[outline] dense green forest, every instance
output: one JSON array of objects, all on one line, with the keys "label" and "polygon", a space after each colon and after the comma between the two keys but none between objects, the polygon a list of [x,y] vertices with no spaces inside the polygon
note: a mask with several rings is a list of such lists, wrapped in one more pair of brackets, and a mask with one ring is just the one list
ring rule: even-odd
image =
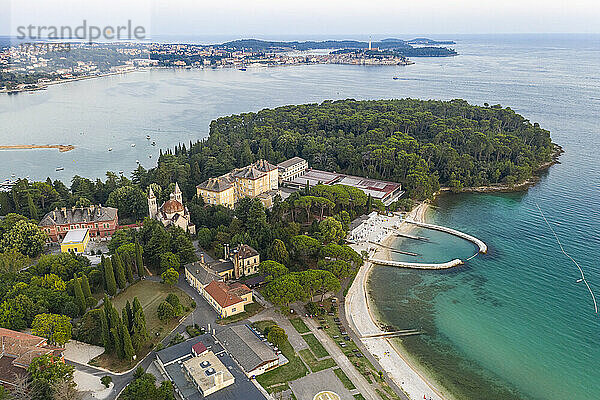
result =
[{"label": "dense green forest", "polygon": [[163,159],[157,168],[150,171],[136,171],[134,179],[156,182],[164,186],[176,178],[190,197],[195,193],[194,186],[211,176],[217,176],[261,158],[277,163],[294,156],[306,158],[311,167],[393,181],[402,183],[411,198],[418,199],[429,197],[441,186],[457,188],[503,183],[511,185],[528,179],[540,165],[551,160],[554,149],[549,132],[532,123],[509,108],[498,106],[473,106],[462,100],[443,101],[404,99],[400,100],[360,101],[351,100],[327,101],[320,104],[293,105],[219,118],[210,124],[210,136],[187,149],[180,145],[173,155]]}]

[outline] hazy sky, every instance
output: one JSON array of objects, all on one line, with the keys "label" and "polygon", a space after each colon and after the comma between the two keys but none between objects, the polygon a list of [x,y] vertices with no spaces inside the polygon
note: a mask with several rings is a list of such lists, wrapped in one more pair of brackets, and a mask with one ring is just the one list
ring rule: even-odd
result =
[{"label": "hazy sky", "polygon": [[600,0],[361,0],[160,0],[109,0],[93,2],[78,0],[0,0],[0,34],[7,34],[14,30],[15,21],[51,24],[76,24],[84,18],[89,20],[102,15],[102,22],[118,24],[129,19],[150,25],[151,35],[223,35],[244,36],[295,35],[394,34],[441,33],[445,34],[460,33],[600,33]]}]

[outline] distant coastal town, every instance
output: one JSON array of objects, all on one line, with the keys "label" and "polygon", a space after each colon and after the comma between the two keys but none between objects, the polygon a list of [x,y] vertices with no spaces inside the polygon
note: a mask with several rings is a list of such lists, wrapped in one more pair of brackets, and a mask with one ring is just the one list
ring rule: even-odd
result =
[{"label": "distant coastal town", "polygon": [[379,42],[341,41],[307,42],[270,42],[258,40],[241,40],[218,44],[111,43],[55,43],[51,42],[29,43],[16,43],[8,41],[3,46],[0,42],[0,92],[11,93],[44,89],[49,85],[83,79],[130,72],[150,68],[235,68],[244,72],[248,68],[316,64],[326,64],[403,66],[414,64],[408,57],[443,57],[457,55],[456,51],[445,46],[454,42],[440,42],[422,38],[410,40],[388,39]]}]

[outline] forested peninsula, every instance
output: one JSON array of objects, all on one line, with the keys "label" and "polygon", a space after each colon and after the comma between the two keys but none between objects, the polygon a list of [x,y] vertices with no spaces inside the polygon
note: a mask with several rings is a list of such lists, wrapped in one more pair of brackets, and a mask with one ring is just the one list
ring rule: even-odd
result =
[{"label": "forested peninsula", "polygon": [[545,164],[551,162],[555,149],[548,132],[510,109],[496,105],[474,106],[463,100],[442,101],[409,99],[393,100],[359,101],[349,99],[318,104],[293,105],[219,118],[211,123],[209,138],[194,145],[178,161],[188,165],[194,182],[225,173],[235,167],[241,167],[261,157],[275,163],[297,156],[307,159],[311,167],[402,183],[411,198],[420,200],[431,196],[443,186],[459,190],[466,187],[500,184],[511,186],[530,179],[535,171]]}]

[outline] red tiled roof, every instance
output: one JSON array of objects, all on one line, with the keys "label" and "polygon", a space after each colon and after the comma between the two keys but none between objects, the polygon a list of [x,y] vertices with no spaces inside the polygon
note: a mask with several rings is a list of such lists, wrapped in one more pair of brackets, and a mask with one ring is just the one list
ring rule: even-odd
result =
[{"label": "red tiled roof", "polygon": [[207,351],[207,347],[201,342],[199,342],[192,346],[192,348],[193,352],[197,355],[200,355]]},{"label": "red tiled roof", "polygon": [[243,302],[243,299],[238,295],[231,291],[227,284],[223,282],[213,281],[204,288],[204,289],[208,295],[214,299],[222,308],[224,308]]},{"label": "red tiled roof", "polygon": [[59,347],[48,345],[46,339],[41,337],[21,332],[0,328],[0,348],[2,351],[0,358],[5,363],[8,358],[12,366],[26,369],[34,358],[47,354],[51,354],[60,358],[64,349]]}]

